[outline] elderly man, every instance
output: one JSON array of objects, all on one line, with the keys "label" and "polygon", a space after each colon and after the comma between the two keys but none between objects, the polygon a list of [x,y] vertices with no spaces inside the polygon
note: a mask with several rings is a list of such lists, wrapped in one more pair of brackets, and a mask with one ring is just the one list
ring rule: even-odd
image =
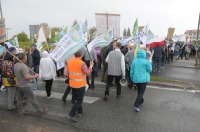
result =
[{"label": "elderly man", "polygon": [[115,50],[110,52],[107,57],[106,60],[106,61],[108,64],[108,79],[106,87],[105,95],[103,99],[106,101],[109,96],[109,89],[112,84],[113,79],[115,78],[115,82],[117,86],[117,97],[118,99],[121,95],[121,87],[120,80],[125,78],[125,65],[124,56],[121,52],[120,50],[121,46],[121,42],[116,42],[115,46]]}]

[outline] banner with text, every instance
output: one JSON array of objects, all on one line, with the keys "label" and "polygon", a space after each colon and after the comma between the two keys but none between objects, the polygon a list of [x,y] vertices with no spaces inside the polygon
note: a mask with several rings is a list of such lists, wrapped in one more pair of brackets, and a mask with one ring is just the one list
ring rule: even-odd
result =
[{"label": "banner with text", "polygon": [[127,39],[124,41],[128,44],[134,44],[138,42],[138,38],[140,38],[141,43],[142,42],[141,46],[146,46],[147,42],[148,30],[148,25],[144,27],[137,35],[138,36],[134,36]]},{"label": "banner with text", "polygon": [[92,48],[101,47],[107,46],[108,45],[112,42],[114,38],[114,34],[113,29],[109,29],[111,30],[106,31],[106,33],[100,36],[98,36],[92,41],[87,45],[88,51],[90,52]]},{"label": "banner with text", "polygon": [[80,49],[85,46],[86,42],[85,43],[83,32],[80,25],[78,24],[75,26],[67,33],[61,38],[56,47],[52,52],[51,54],[50,52],[50,56],[57,62],[63,62],[68,58],[75,53]]}]

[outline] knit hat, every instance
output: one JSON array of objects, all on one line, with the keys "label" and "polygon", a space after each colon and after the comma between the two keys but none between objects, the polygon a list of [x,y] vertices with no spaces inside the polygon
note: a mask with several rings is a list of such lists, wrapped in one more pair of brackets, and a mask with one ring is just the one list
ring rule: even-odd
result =
[{"label": "knit hat", "polygon": [[10,52],[14,52],[12,51],[17,50],[13,47],[12,47],[8,48],[9,53]]}]

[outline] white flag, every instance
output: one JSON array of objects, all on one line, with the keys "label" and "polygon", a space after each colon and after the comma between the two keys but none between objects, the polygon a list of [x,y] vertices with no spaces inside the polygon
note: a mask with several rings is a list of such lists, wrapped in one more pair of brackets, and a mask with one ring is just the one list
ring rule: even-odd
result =
[{"label": "white flag", "polygon": [[36,45],[37,45],[37,49],[40,50],[44,47],[43,46],[42,43],[47,41],[46,40],[46,39],[43,28],[42,26],[39,31],[39,33]]}]

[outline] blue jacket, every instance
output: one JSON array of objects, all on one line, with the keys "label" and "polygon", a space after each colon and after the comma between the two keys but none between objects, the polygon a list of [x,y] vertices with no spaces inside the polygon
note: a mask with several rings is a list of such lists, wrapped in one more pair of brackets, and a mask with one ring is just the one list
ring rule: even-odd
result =
[{"label": "blue jacket", "polygon": [[146,52],[143,50],[138,50],[137,55],[137,56],[132,63],[131,68],[130,74],[131,78],[131,80],[135,83],[146,83],[150,82],[150,74],[152,71],[152,66],[150,62],[146,59]]}]

